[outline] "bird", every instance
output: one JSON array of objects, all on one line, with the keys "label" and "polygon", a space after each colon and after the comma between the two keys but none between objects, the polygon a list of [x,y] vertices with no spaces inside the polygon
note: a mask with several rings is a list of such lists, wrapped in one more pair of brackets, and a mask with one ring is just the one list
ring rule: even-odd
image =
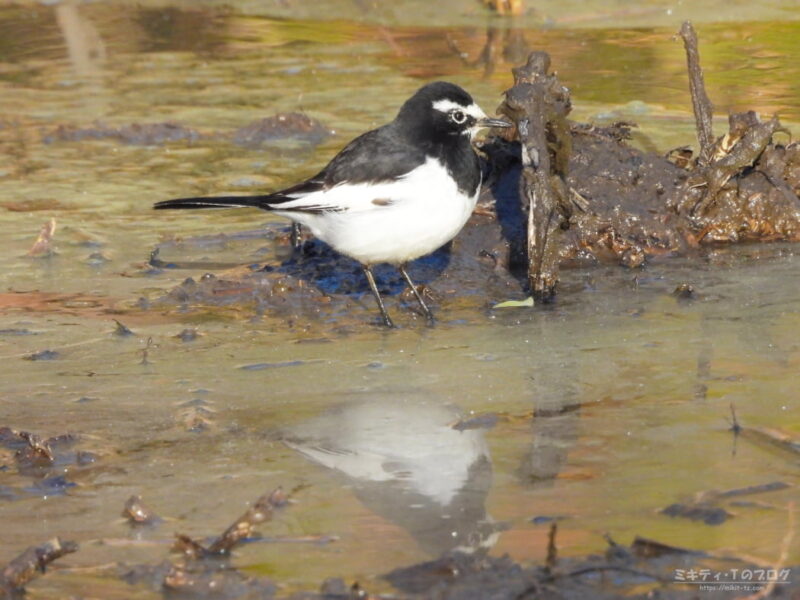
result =
[{"label": "bird", "polygon": [[351,141],[318,173],[306,180],[281,190],[261,195],[180,198],[154,203],[154,209],[185,209],[253,207],[268,211],[306,227],[317,237],[338,252],[359,262],[386,327],[394,327],[377,286],[372,269],[375,264],[388,263],[396,266],[415,297],[425,317],[433,324],[433,315],[407,272],[407,263],[438,249],[453,239],[467,222],[476,204],[482,179],[480,161],[471,143],[481,128],[513,126],[504,120],[489,117],[460,86],[444,81],[436,81],[423,86],[404,102],[391,122],[362,134]]}]

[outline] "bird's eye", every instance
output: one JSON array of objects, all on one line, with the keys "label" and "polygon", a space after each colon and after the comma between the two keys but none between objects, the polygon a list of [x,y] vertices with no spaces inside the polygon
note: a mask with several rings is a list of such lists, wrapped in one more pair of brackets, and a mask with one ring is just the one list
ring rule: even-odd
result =
[{"label": "bird's eye", "polygon": [[457,124],[463,124],[466,120],[466,116],[464,112],[460,110],[453,110],[450,114],[452,120]]}]

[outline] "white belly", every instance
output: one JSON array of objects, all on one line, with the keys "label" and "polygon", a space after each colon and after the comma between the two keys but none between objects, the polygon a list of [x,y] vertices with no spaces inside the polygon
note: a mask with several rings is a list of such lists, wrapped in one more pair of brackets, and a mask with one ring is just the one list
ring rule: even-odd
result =
[{"label": "white belly", "polygon": [[275,211],[308,227],[313,234],[340,252],[365,264],[388,263],[400,264],[430,253],[452,240],[467,222],[475,206],[479,190],[471,197],[463,194],[438,161],[430,158],[426,163],[398,181],[378,184],[360,184],[353,186],[339,186],[298,199],[297,204],[341,207],[346,210],[319,213],[287,212]]}]

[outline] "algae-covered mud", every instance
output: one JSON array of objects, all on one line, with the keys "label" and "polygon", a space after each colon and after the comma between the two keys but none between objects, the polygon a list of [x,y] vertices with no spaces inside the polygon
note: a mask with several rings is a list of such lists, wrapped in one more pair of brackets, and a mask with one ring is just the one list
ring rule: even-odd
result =
[{"label": "algae-covered mud", "polygon": [[[0,6],[0,215],[0,521],[0,594],[33,598],[288,597],[597,598],[654,592],[664,597],[793,597],[800,582],[798,543],[800,306],[797,281],[800,262],[790,223],[745,200],[769,183],[790,214],[797,181],[786,175],[800,112],[800,16],[794,3],[619,3],[409,2],[252,3],[14,3]],[[293,252],[287,223],[259,211],[153,212],[152,203],[179,196],[248,193],[282,188],[318,171],[350,138],[391,119],[401,102],[428,80],[458,82],[492,113],[531,51],[547,51],[560,84],[569,89],[573,142],[571,226],[555,233],[564,238],[554,302],[530,306],[526,266],[517,262],[525,243],[526,208],[518,203],[520,165],[503,144],[486,143],[488,186],[469,225],[450,246],[410,265],[438,321],[430,328],[391,265],[375,271],[398,329],[381,328],[359,266],[306,236]],[[770,130],[774,151],[731,175],[707,170],[694,187],[687,165],[699,155],[684,49],[676,34],[686,17],[694,21],[716,136],[737,129],[727,114],[755,110],[766,125],[777,112],[783,131]],[[690,202],[638,204],[623,183],[656,192],[661,180],[621,166],[642,156],[680,176]],[[731,588],[699,591],[701,581]],[[687,226],[677,228],[669,214],[682,214]],[[734,198],[739,212],[719,212]]]}]

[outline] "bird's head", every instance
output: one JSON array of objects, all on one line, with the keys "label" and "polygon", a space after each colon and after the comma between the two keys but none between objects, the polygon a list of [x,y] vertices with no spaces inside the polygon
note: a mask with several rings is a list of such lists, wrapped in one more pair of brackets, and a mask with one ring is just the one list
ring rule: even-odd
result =
[{"label": "bird's head", "polygon": [[436,140],[446,141],[453,136],[465,136],[471,140],[480,129],[491,127],[511,127],[506,121],[488,117],[467,92],[455,84],[440,81],[427,84],[418,90],[401,108],[397,118],[398,124],[406,131],[412,132],[416,135]]}]

